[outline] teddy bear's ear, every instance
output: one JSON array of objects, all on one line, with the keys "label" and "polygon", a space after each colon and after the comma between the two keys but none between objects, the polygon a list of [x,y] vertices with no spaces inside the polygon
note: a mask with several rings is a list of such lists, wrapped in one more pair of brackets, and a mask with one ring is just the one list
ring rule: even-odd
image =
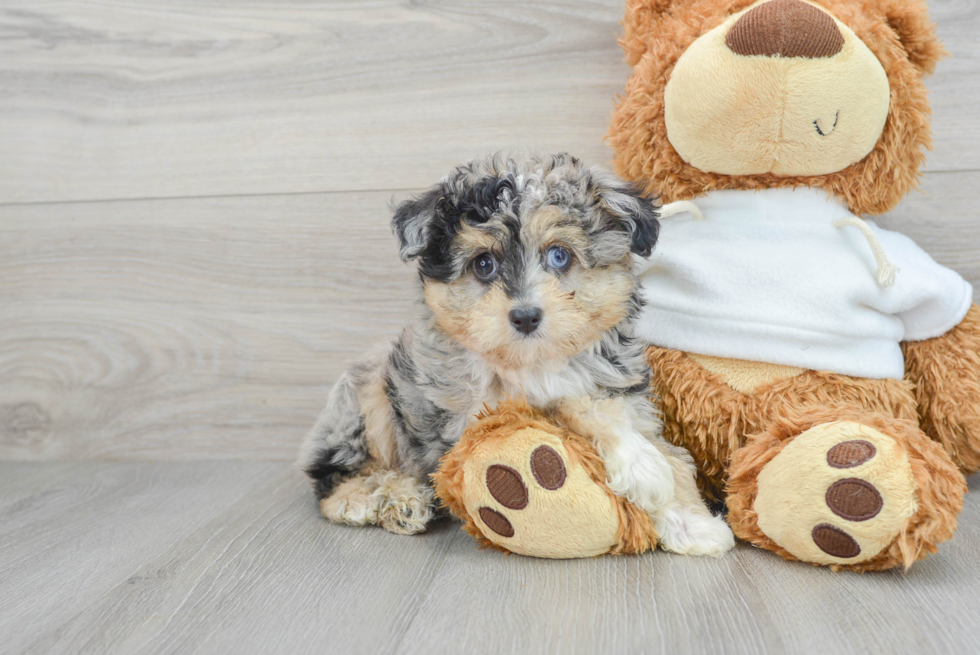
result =
[{"label": "teddy bear's ear", "polygon": [[909,60],[923,75],[933,73],[937,62],[948,53],[936,36],[936,27],[929,17],[926,5],[920,0],[893,0],[885,6],[885,15],[888,25],[897,35],[902,46],[906,52]]},{"label": "teddy bear's ear", "polygon": [[625,14],[623,21],[624,32],[622,37],[619,41],[625,52],[627,61],[630,66],[635,66],[648,48],[651,39],[656,37],[654,25],[678,0],[627,0]]}]

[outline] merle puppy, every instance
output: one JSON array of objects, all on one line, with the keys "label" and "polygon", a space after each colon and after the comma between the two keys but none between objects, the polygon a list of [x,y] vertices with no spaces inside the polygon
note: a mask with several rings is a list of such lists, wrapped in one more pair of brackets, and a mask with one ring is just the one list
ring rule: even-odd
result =
[{"label": "merle puppy", "polygon": [[324,517],[352,525],[379,524],[394,533],[420,533],[435,512],[428,476],[481,409],[507,396],[523,397],[559,424],[591,440],[605,464],[610,488],[651,514],[666,549],[685,554],[720,555],[735,543],[726,522],[708,512],[696,488],[694,467],[688,453],[661,438],[661,421],[651,398],[644,346],[633,337],[632,324],[642,304],[632,256],[649,256],[659,229],[656,206],[618,178],[563,154],[552,156],[490,157],[459,166],[430,190],[398,206],[392,222],[403,260],[418,262],[420,296],[414,322],[388,347],[349,368],[331,391],[325,409],[302,446],[299,464],[313,479]]}]

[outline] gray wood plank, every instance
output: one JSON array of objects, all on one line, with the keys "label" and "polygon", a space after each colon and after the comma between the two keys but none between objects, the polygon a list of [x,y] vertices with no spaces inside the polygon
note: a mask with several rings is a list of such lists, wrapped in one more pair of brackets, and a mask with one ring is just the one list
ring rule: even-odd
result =
[{"label": "gray wood plank", "polygon": [[401,188],[424,186],[450,166],[491,149],[531,146],[549,150],[573,150],[597,159],[609,159],[602,141],[615,95],[628,73],[615,39],[621,12],[619,0],[531,3],[516,1],[491,3],[309,2],[118,2],[108,6],[88,2],[10,1],[0,15],[5,65],[0,75],[0,86],[9,90],[0,101],[0,202]]},{"label": "gray wood plank", "polygon": [[716,561],[675,556],[659,551],[636,557],[557,561],[505,556],[495,551],[477,551],[473,541],[461,538],[454,543],[445,564],[420,607],[418,616],[402,641],[399,653],[461,652],[504,653],[660,653],[781,652],[783,642],[780,617],[771,615],[740,564],[741,558],[755,553],[739,553]]},{"label": "gray wood plank", "polygon": [[[0,336],[0,459],[160,459],[239,458],[292,460],[299,440],[320,410],[328,388],[347,364],[371,346],[397,334],[410,315],[415,277],[411,268],[399,262],[388,225],[391,191],[335,194],[88,203],[0,207],[0,304],[4,318]],[[974,195],[980,172],[927,174],[923,187],[882,223],[916,238],[937,260],[958,270],[980,291],[980,230]]]},{"label": "gray wood plank", "polygon": [[[242,3],[126,0],[110,3],[56,0],[7,0],[0,9],[0,89],[0,203],[424,187],[453,164],[489,150],[521,147],[570,151],[596,161],[609,161],[610,153],[602,142],[616,94],[623,90],[629,72],[615,39],[622,13],[622,0],[584,0],[528,3],[521,0],[403,3],[392,0],[353,4],[339,0]],[[980,100],[980,48],[974,36],[980,28],[978,0],[934,0],[930,3],[942,37],[954,55],[929,82],[935,107],[936,148],[927,165],[934,170],[980,170],[980,135],[975,108]]]},{"label": "gray wood plank", "polygon": [[975,563],[980,555],[980,474],[970,478],[970,488],[955,537],[941,547],[938,554],[913,566],[908,572],[892,571],[873,574],[828,576],[826,570],[807,566],[774,566],[768,558],[745,558],[746,569],[769,611],[777,614],[786,625],[783,631],[788,652],[883,652],[906,653],[974,653],[980,632],[980,611],[974,602],[980,579]]},{"label": "gray wood plank", "polygon": [[[22,510],[21,526],[2,538],[6,548],[0,550],[0,626],[6,638],[1,651],[37,653],[185,653],[189,652],[294,653],[593,653],[974,653],[980,612],[974,601],[980,578],[975,562],[980,554],[980,476],[973,477],[957,536],[934,556],[905,573],[849,574],[787,562],[744,545],[720,560],[679,557],[658,551],[641,556],[564,561],[531,559],[481,549],[451,521],[438,522],[430,532],[416,537],[395,536],[376,528],[350,528],[326,523],[318,514],[306,482],[286,465],[203,462],[146,465],[137,463],[75,464],[67,486],[79,499],[66,501],[64,491]],[[200,522],[193,517],[178,534],[172,523],[155,529],[174,532],[112,569],[113,551],[93,549],[93,534],[129,553],[139,549],[117,542],[128,532],[144,533],[147,516],[166,524],[168,514],[190,513],[185,496],[212,498],[226,488],[239,493]],[[11,585],[8,571],[29,565],[39,583]],[[56,463],[0,465],[0,473],[32,466],[39,470],[59,470]],[[130,484],[102,485],[108,473]],[[111,506],[118,509],[91,521],[98,509]],[[52,547],[69,556],[55,559],[45,555]],[[134,495],[133,480],[151,480]],[[39,553],[34,559],[18,559],[32,549]]]},{"label": "gray wood plank", "polygon": [[232,457],[289,459],[323,403],[327,389],[346,364],[372,344],[396,334],[408,319],[414,273],[398,261],[395,243],[388,226],[390,192],[348,194],[6,207],[0,210],[0,299],[5,317],[0,335],[0,456],[11,458],[169,458]]},{"label": "gray wood plank", "polygon": [[195,463],[113,463],[75,462],[67,466],[62,463],[0,463],[0,478],[21,474],[18,490],[0,486],[0,633],[3,637],[0,651],[17,652],[43,634],[52,630],[119,585],[133,584],[131,576],[156,554],[167,550],[182,537],[193,532],[254,489],[268,489],[270,479],[283,471],[283,465],[251,462]]},{"label": "gray wood plank", "polygon": [[979,612],[975,602],[980,576],[975,563],[980,552],[980,476],[976,476],[962,516],[960,533],[933,558],[918,564],[911,571],[860,575],[783,562],[774,555],[742,544],[731,554],[718,560],[681,557],[658,551],[644,556],[565,561],[545,561],[476,550],[472,541],[456,540],[401,644],[399,653],[466,652],[497,653],[802,653],[975,653]]},{"label": "gray wood plank", "polygon": [[227,652],[262,653],[389,653],[418,611],[418,599],[424,595],[458,533],[457,524],[443,521],[421,537],[396,536],[377,528],[351,528],[328,523],[318,513],[308,483],[281,463],[279,469],[288,473],[275,488],[247,496],[176,545],[150,561],[98,601],[55,630],[43,635],[25,650],[30,653],[204,653]]},{"label": "gray wood plank", "polygon": [[980,170],[980,130],[977,107],[980,102],[980,42],[976,37],[980,24],[980,2],[976,0],[928,0],[931,18],[937,25],[937,33],[950,55],[938,64],[936,72],[926,81],[933,110],[932,122],[935,150],[929,157],[927,165],[929,171]]}]

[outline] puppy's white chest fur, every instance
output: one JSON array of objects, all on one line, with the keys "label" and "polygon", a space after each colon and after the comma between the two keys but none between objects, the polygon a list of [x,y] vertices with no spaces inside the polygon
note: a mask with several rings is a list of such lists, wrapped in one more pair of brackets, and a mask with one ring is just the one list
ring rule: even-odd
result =
[{"label": "puppy's white chest fur", "polygon": [[531,405],[542,407],[564,398],[594,394],[597,388],[594,378],[586,371],[574,368],[565,363],[559,366],[546,363],[535,367],[517,370],[499,370],[495,372],[500,380],[502,395],[517,397],[524,396]]}]

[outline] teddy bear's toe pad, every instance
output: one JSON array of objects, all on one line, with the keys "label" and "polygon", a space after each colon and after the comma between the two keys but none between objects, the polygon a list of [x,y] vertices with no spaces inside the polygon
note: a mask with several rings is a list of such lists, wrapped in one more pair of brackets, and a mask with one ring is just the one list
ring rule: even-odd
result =
[{"label": "teddy bear's toe pad", "polygon": [[525,427],[510,436],[503,447],[498,444],[488,444],[486,448],[477,448],[464,464],[464,500],[467,512],[488,539],[512,552],[531,556],[551,558],[585,557],[607,553],[618,543],[619,515],[609,494],[593,480],[583,466],[577,464],[559,437],[542,430]]},{"label": "teddy bear's toe pad", "polygon": [[843,421],[815,426],[795,438],[761,470],[758,480],[758,492],[754,504],[759,527],[768,537],[800,560],[820,564],[855,564],[869,560],[892,543],[916,509],[915,484],[907,455],[895,440],[880,431],[856,422]]}]

